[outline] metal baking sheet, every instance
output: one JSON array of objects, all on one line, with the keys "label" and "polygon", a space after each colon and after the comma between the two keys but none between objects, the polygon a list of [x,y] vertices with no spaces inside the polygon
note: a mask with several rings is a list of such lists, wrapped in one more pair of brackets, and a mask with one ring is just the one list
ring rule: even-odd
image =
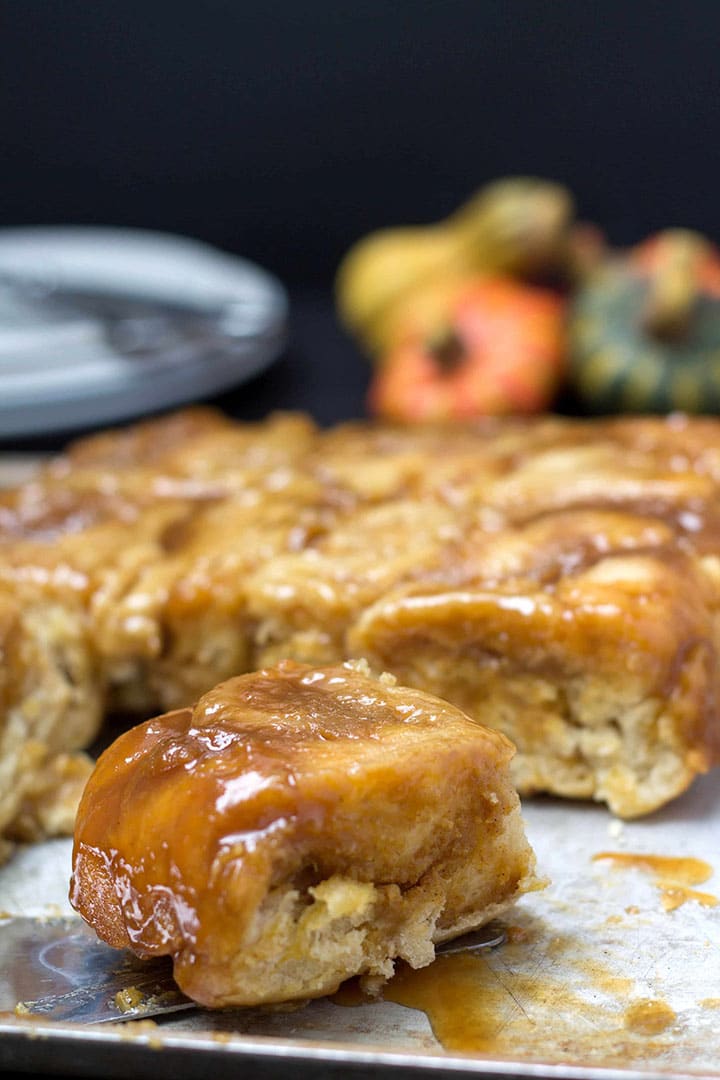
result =
[{"label": "metal baking sheet", "polygon": [[[623,824],[602,807],[547,799],[527,800],[523,810],[542,873],[552,880],[545,890],[524,898],[505,918],[511,941],[479,959],[474,991],[465,991],[468,1023],[478,1014],[486,1037],[479,1052],[467,1053],[440,1044],[424,1012],[387,1001],[351,1005],[322,1000],[293,1011],[246,1010],[179,1013],[161,1020],[89,1027],[20,1019],[6,1014],[0,1021],[0,1069],[114,1076],[192,1077],[196,1075],[309,1078],[430,1076],[641,1077],[720,1077],[720,907],[687,900],[673,910],[664,910],[662,889],[648,872],[592,857],[608,851],[703,859],[716,873],[700,886],[708,904],[720,893],[720,776],[716,773],[699,780],[687,795],[649,818]],[[55,916],[71,912],[66,899],[71,844],[61,840],[23,849],[0,872],[0,908],[5,915]],[[629,1010],[646,1001],[659,1002],[673,1020],[662,1030],[647,1034],[628,1026]],[[0,971],[0,1009],[12,1010],[15,1005],[6,975]],[[444,974],[436,962],[425,977],[440,980]]]}]

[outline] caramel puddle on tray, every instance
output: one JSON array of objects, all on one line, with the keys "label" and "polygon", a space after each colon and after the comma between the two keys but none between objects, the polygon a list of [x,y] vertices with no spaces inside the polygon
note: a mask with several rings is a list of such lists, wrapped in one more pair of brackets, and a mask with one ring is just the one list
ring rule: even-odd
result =
[{"label": "caramel puddle on tray", "polygon": [[[492,1054],[516,1054],[521,1047],[538,1050],[545,1042],[547,1033],[544,1025],[533,1020],[526,1009],[534,1003],[546,1009],[572,1010],[576,1017],[584,1013],[597,1012],[565,985],[545,977],[506,970],[497,973],[479,954],[466,953],[440,956],[428,967],[415,970],[406,965],[398,965],[397,973],[383,988],[382,999],[425,1012],[436,1038],[446,1050]],[[332,999],[336,1004],[351,1005],[369,1001],[355,985],[345,985]]]},{"label": "caramel puddle on tray", "polygon": [[[430,966],[417,970],[400,964],[394,978],[383,988],[382,999],[425,1012],[437,1040],[448,1051],[506,1057],[544,1058],[550,1055],[561,1060],[574,1060],[586,1057],[607,1061],[654,1057],[665,1048],[645,1038],[636,1043],[634,1033],[649,1034],[627,1026],[620,1008],[600,1004],[577,993],[567,981],[547,977],[536,964],[531,972],[513,970],[512,946],[504,946],[508,963],[491,965],[481,955],[469,953],[440,956]],[[583,963],[582,986],[586,991],[596,983],[626,998],[630,980],[615,979],[608,971],[588,960]],[[337,1005],[355,1006],[372,1002],[361,991],[356,981],[344,984],[331,1000]]]},{"label": "caramel puddle on tray", "polygon": [[661,903],[664,911],[673,911],[690,899],[706,907],[715,907],[718,903],[718,898],[712,894],[695,890],[689,887],[707,881],[713,874],[713,868],[706,861],[690,857],[678,857],[608,851],[599,853],[593,856],[593,861],[610,860],[617,866],[637,869],[654,874],[655,882],[661,893]]},{"label": "caramel puddle on tray", "polygon": [[693,900],[705,907],[715,907],[718,903],[718,898],[712,894],[695,890],[675,883],[658,879],[656,883],[661,891],[661,905],[665,911],[672,911],[683,905],[687,900]]},{"label": "caramel puddle on tray", "polygon": [[642,1034],[651,1035],[658,1034],[668,1028],[677,1018],[676,1013],[665,1001],[653,999],[643,999],[633,1002],[625,1011],[625,1026],[630,1030]]}]

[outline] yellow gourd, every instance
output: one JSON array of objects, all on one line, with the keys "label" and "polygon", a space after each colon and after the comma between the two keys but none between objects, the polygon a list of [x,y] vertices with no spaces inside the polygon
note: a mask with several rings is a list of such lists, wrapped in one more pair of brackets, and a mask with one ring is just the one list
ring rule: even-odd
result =
[{"label": "yellow gourd", "polygon": [[342,320],[372,354],[382,354],[408,333],[429,333],[445,312],[446,298],[454,294],[460,281],[479,273],[508,275],[533,281],[565,274],[570,257],[573,207],[569,193],[557,183],[531,178],[510,178],[487,185],[445,221],[427,226],[395,228],[376,232],[362,239],[350,250],[339,267],[336,283],[337,309]]}]

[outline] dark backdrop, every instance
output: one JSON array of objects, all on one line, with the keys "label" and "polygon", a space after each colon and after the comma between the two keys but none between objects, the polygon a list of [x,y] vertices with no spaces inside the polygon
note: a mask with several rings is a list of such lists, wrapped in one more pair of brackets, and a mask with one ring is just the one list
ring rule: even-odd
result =
[{"label": "dark backdrop", "polygon": [[604,222],[613,238],[623,243],[663,224],[689,224],[720,236],[720,3],[685,2],[525,0],[385,0],[347,4],[318,0],[199,0],[195,3],[109,0],[0,0],[0,224],[59,221],[121,223],[173,229],[197,235],[258,259],[290,282],[328,281],[342,251],[358,234],[383,223],[430,220],[445,214],[485,179],[509,172],[531,172],[564,180],[574,189],[583,214]]},{"label": "dark backdrop", "polygon": [[272,269],[290,287],[293,304],[291,348],[279,367],[225,401],[240,415],[259,415],[274,405],[308,407],[323,421],[362,412],[367,367],[333,322],[329,285],[339,258],[354,238],[379,225],[439,219],[489,177],[525,171],[562,180],[574,190],[581,214],[602,223],[613,241],[626,244],[663,225],[698,226],[720,240],[720,2],[667,0],[492,0],[362,0],[351,5],[323,0],[144,0],[0,0],[0,224],[74,222],[138,225],[190,233],[245,255]]}]

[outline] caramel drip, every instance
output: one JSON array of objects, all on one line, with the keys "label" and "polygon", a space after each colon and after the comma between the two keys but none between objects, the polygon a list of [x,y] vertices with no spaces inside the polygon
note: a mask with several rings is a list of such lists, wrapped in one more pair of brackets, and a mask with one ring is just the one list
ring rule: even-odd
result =
[{"label": "caramel drip", "polygon": [[712,894],[695,890],[675,883],[658,880],[656,884],[661,888],[661,903],[664,911],[671,911],[681,907],[687,900],[692,900],[706,907],[715,907],[718,903],[718,898]]},{"label": "caramel drip", "polygon": [[[524,973],[513,969],[512,950],[528,947],[524,944],[504,948],[509,964],[498,967],[479,955],[469,953],[440,956],[432,965],[416,971],[402,964],[394,978],[383,988],[382,999],[425,1012],[437,1041],[448,1051],[510,1058],[545,1059],[549,1053],[561,1060],[582,1060],[589,1052],[598,1060],[613,1061],[652,1057],[663,1048],[647,1039],[635,1042],[632,1033],[646,1034],[628,1026],[622,1011],[612,1004],[602,1005],[578,992],[579,986],[597,986],[620,1002],[630,991],[630,980],[612,977],[601,965],[582,963],[582,981],[571,984],[536,972]],[[359,1006],[373,1000],[363,995],[356,980],[343,985],[331,1000],[340,1006]],[[550,1010],[554,1023],[549,1026],[542,1018]]]},{"label": "caramel drip", "polygon": [[713,874],[713,868],[706,861],[690,857],[678,857],[618,852],[602,852],[592,857],[593,861],[602,860],[611,860],[616,866],[633,868],[653,874],[655,878],[654,883],[660,891],[662,908],[666,911],[674,911],[690,899],[706,907],[715,907],[718,903],[718,898],[712,894],[698,891],[689,887],[707,881]]},{"label": "caramel drip", "polygon": [[601,852],[593,856],[593,861],[602,860],[610,860],[618,866],[629,867],[657,874],[668,881],[689,885],[699,884],[708,880],[713,874],[713,869],[706,861],[690,857],[676,857],[620,852]]},{"label": "caramel drip", "polygon": [[401,970],[385,989],[384,996],[386,1000],[425,1012],[437,1039],[447,1050],[490,1052],[496,1048],[504,1011],[508,1004],[508,994],[481,958],[462,955],[454,955],[438,959],[431,967],[415,971],[408,968]]},{"label": "caramel drip", "polygon": [[633,1003],[626,1009],[624,1018],[626,1028],[637,1033],[645,1035],[656,1035],[667,1029],[677,1018],[673,1009],[665,1001],[652,999],[642,999]]}]

